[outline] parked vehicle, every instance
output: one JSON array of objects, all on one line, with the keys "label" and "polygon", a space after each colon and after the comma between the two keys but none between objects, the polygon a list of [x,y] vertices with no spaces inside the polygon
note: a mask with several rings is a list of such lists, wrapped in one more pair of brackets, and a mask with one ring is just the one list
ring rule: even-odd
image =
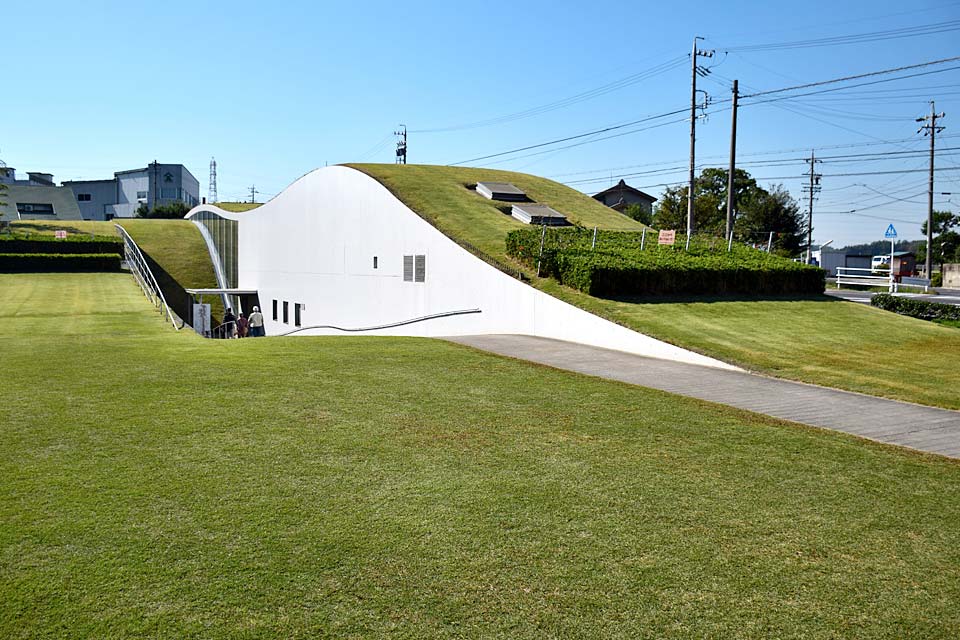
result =
[{"label": "parked vehicle", "polygon": [[890,263],[890,255],[878,255],[872,257],[871,266],[871,272],[876,275],[885,275],[889,273]]}]

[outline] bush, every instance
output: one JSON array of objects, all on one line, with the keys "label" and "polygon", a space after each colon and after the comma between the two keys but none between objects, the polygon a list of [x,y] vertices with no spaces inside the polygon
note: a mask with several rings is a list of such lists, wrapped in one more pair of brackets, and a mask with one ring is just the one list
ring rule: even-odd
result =
[{"label": "bush", "polygon": [[871,305],[875,307],[902,315],[925,320],[937,320],[960,321],[960,306],[950,305],[897,296],[881,293],[871,296]]},{"label": "bush", "polygon": [[0,235],[0,253],[39,254],[86,254],[121,253],[123,249],[123,244],[120,237],[76,235],[69,235],[64,239],[56,239],[48,235]]},{"label": "bush", "polygon": [[[540,268],[541,275],[552,276],[564,284],[595,296],[650,295],[802,295],[822,293],[825,286],[823,270],[741,245],[735,245],[729,253],[723,240],[711,237],[692,238],[689,252],[681,248],[685,241],[679,238],[677,247],[657,246],[655,232],[649,233],[644,248],[640,248],[641,233],[598,232],[596,247],[592,249],[593,231],[584,229],[552,229],[547,231]],[[535,268],[539,251],[541,229],[534,228],[514,231],[507,236],[507,253]]]},{"label": "bush", "polygon": [[120,271],[121,265],[121,257],[118,253],[78,254],[8,253],[0,253],[0,273],[68,272],[111,272]]}]

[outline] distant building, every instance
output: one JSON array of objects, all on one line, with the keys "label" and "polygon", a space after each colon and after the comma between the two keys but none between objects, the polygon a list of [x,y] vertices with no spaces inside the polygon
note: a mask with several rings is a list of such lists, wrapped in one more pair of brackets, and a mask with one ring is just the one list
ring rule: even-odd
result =
[{"label": "distant building", "polygon": [[143,204],[150,208],[180,201],[191,207],[199,204],[199,182],[182,164],[161,164],[156,161],[143,168],[115,172],[112,179],[98,180],[64,181],[62,185],[72,190],[84,220],[102,220],[135,217],[137,209]]},{"label": "distant building", "polygon": [[607,206],[622,213],[628,206],[635,205],[639,205],[645,213],[652,214],[652,205],[658,199],[628,185],[622,179],[615,185],[594,195],[593,198]]},{"label": "distant building", "polygon": [[26,180],[16,180],[15,168],[0,166],[0,183],[6,184],[6,190],[0,195],[0,199],[6,204],[0,204],[0,220],[6,221],[21,220],[81,220],[82,216],[72,191],[67,188],[55,186],[52,174],[36,172],[29,172]]}]

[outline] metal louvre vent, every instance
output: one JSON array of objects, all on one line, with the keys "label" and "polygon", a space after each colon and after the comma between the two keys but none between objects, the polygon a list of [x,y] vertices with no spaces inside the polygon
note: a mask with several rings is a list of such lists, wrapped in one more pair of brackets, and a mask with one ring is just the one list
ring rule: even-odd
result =
[{"label": "metal louvre vent", "polygon": [[415,269],[414,282],[425,282],[425,255],[415,255]]},{"label": "metal louvre vent", "polygon": [[414,256],[410,255],[404,255],[403,258],[403,280],[406,282],[412,282],[414,275]]}]

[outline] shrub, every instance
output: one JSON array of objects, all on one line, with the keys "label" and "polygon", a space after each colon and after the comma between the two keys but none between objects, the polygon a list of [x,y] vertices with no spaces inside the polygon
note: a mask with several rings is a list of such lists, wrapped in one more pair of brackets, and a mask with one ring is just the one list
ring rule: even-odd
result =
[{"label": "shrub", "polygon": [[124,250],[121,238],[108,236],[69,235],[64,239],[56,239],[49,235],[0,235],[0,253],[39,254],[85,254],[120,253]]},{"label": "shrub", "polygon": [[9,273],[54,272],[108,272],[119,271],[121,267],[121,257],[118,253],[78,254],[74,253],[64,254],[20,253],[0,253],[0,272]]},{"label": "shrub", "polygon": [[[682,248],[683,240],[678,240],[678,247],[657,246],[655,233],[648,232],[646,245],[641,249],[641,233],[598,232],[596,247],[593,247],[593,231],[585,229],[549,229],[546,235],[540,269],[541,275],[552,276],[564,284],[595,296],[646,295],[801,295],[822,293],[825,285],[823,270],[741,245],[735,245],[729,253],[723,240],[712,237],[692,238],[689,252]],[[514,231],[507,236],[507,252],[532,267],[536,266],[539,251],[541,229],[534,228]]]},{"label": "shrub", "polygon": [[871,296],[871,305],[884,310],[891,311],[898,314],[925,320],[937,320],[960,321],[960,306],[931,302],[882,293]]}]

